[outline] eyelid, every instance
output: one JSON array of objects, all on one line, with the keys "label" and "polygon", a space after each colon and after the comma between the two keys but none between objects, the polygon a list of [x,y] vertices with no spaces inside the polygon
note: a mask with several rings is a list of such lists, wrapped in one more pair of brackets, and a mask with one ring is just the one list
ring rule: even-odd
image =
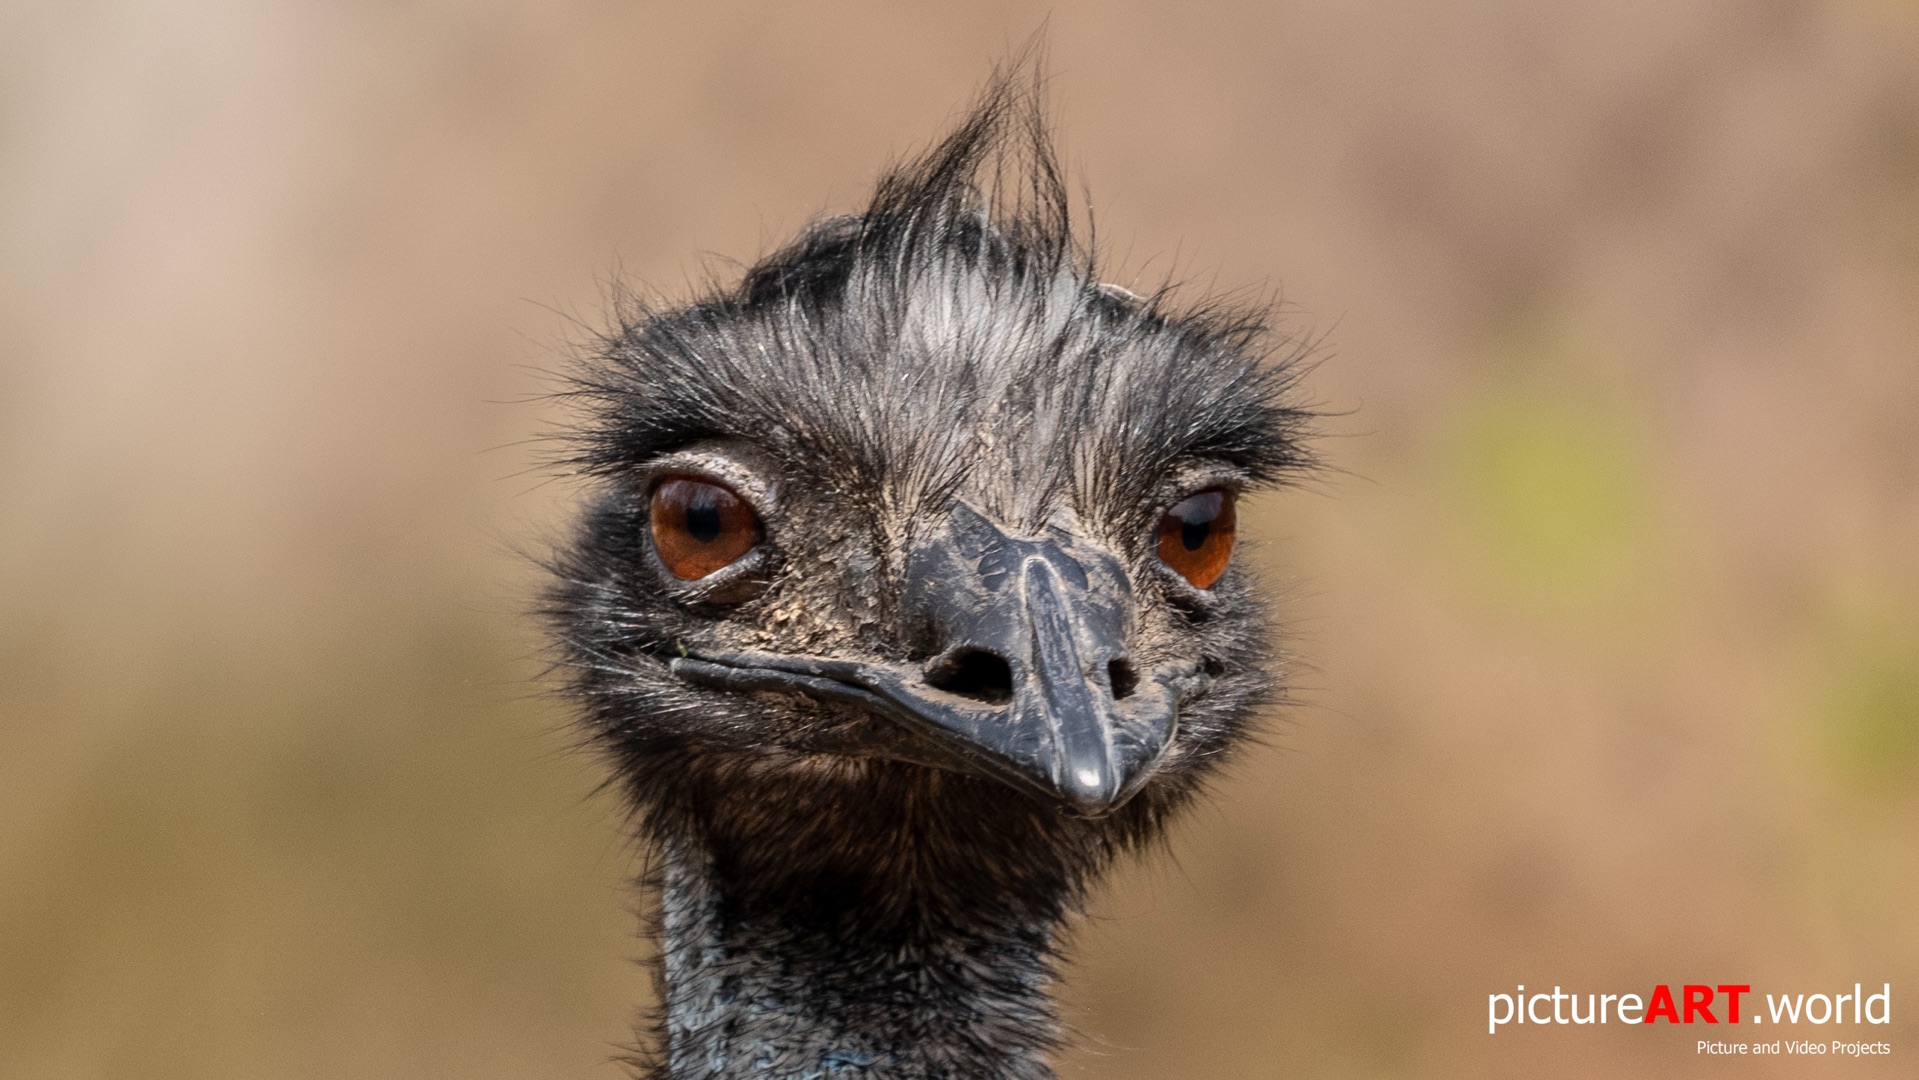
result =
[{"label": "eyelid", "polygon": [[708,440],[686,446],[645,463],[636,470],[633,483],[641,500],[650,499],[655,488],[671,476],[681,476],[716,484],[730,489],[749,504],[760,517],[764,526],[777,519],[782,493],[778,470],[766,453],[752,444],[727,440]]}]

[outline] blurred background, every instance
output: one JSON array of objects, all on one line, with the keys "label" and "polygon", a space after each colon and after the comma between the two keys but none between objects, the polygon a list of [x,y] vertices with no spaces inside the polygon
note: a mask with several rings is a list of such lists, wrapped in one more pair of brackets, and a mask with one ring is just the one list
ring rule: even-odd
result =
[{"label": "blurred background", "polygon": [[[743,5],[594,0],[372,3],[10,0],[0,6],[0,1075],[9,1078],[617,1078],[630,1018],[647,997],[620,813],[544,691],[529,559],[566,522],[572,488],[539,470],[536,437],[565,418],[543,395],[617,280],[677,295],[768,250],[816,214],[857,208],[882,166],[923,146],[959,115],[994,62],[1046,24],[1065,161],[1094,197],[1101,243],[1120,283],[1279,291],[1286,326],[1327,337],[1310,393],[1328,409],[1325,478],[1251,508],[1252,554],[1287,603],[1301,700],[1162,853],[1118,873],[1079,934],[1066,997],[1079,1039],[1061,1064],[1066,1077],[1911,1076],[1919,989],[1919,6],[1908,0],[1522,0]],[[1729,982],[1809,993],[1894,983],[1893,1059],[1729,1063],[1695,1056],[1695,1029],[1485,1029],[1485,996],[1516,985],[1644,994],[1654,983]]]}]

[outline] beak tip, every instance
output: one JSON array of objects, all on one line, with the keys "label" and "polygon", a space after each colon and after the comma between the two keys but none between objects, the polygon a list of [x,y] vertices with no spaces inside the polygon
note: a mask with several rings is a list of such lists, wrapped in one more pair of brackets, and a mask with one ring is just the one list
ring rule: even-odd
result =
[{"label": "beak tip", "polygon": [[1111,769],[1092,765],[1082,764],[1066,769],[1064,778],[1055,787],[1065,803],[1078,815],[1089,818],[1101,817],[1115,810],[1123,801],[1119,779]]}]

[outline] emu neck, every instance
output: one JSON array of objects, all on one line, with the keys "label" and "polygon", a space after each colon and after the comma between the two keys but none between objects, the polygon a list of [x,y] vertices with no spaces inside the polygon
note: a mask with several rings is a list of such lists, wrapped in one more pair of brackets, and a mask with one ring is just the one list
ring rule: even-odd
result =
[{"label": "emu neck", "polygon": [[1050,961],[1061,905],[1043,903],[1036,914],[941,919],[888,903],[855,887],[822,890],[820,880],[792,884],[813,894],[787,898],[729,874],[707,845],[682,840],[661,851],[661,976],[664,993],[656,1080],[857,1077],[1052,1080],[1046,1057],[1058,1040]]}]

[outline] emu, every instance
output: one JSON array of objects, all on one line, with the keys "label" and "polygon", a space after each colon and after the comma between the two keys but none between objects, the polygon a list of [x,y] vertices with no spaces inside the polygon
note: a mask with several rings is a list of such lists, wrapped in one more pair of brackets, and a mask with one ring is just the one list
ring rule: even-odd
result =
[{"label": "emu", "polygon": [[575,376],[568,462],[588,478],[589,502],[555,562],[548,615],[589,740],[608,757],[646,848],[660,1000],[633,1065],[653,1080],[748,1077],[1047,1078],[1062,1034],[1051,995],[1065,928],[1104,867],[1148,842],[1250,736],[1258,710],[1280,691],[1264,603],[1234,553],[1236,499],[1307,470],[1309,410],[1295,401],[1302,349],[1267,326],[1267,312],[1215,302],[1177,308],[1167,289],[1147,298],[1100,282],[1091,245],[1077,241],[1037,86],[1000,73],[967,118],[926,154],[885,174],[864,212],[818,222],[727,286],[680,307],[631,305]]}]

